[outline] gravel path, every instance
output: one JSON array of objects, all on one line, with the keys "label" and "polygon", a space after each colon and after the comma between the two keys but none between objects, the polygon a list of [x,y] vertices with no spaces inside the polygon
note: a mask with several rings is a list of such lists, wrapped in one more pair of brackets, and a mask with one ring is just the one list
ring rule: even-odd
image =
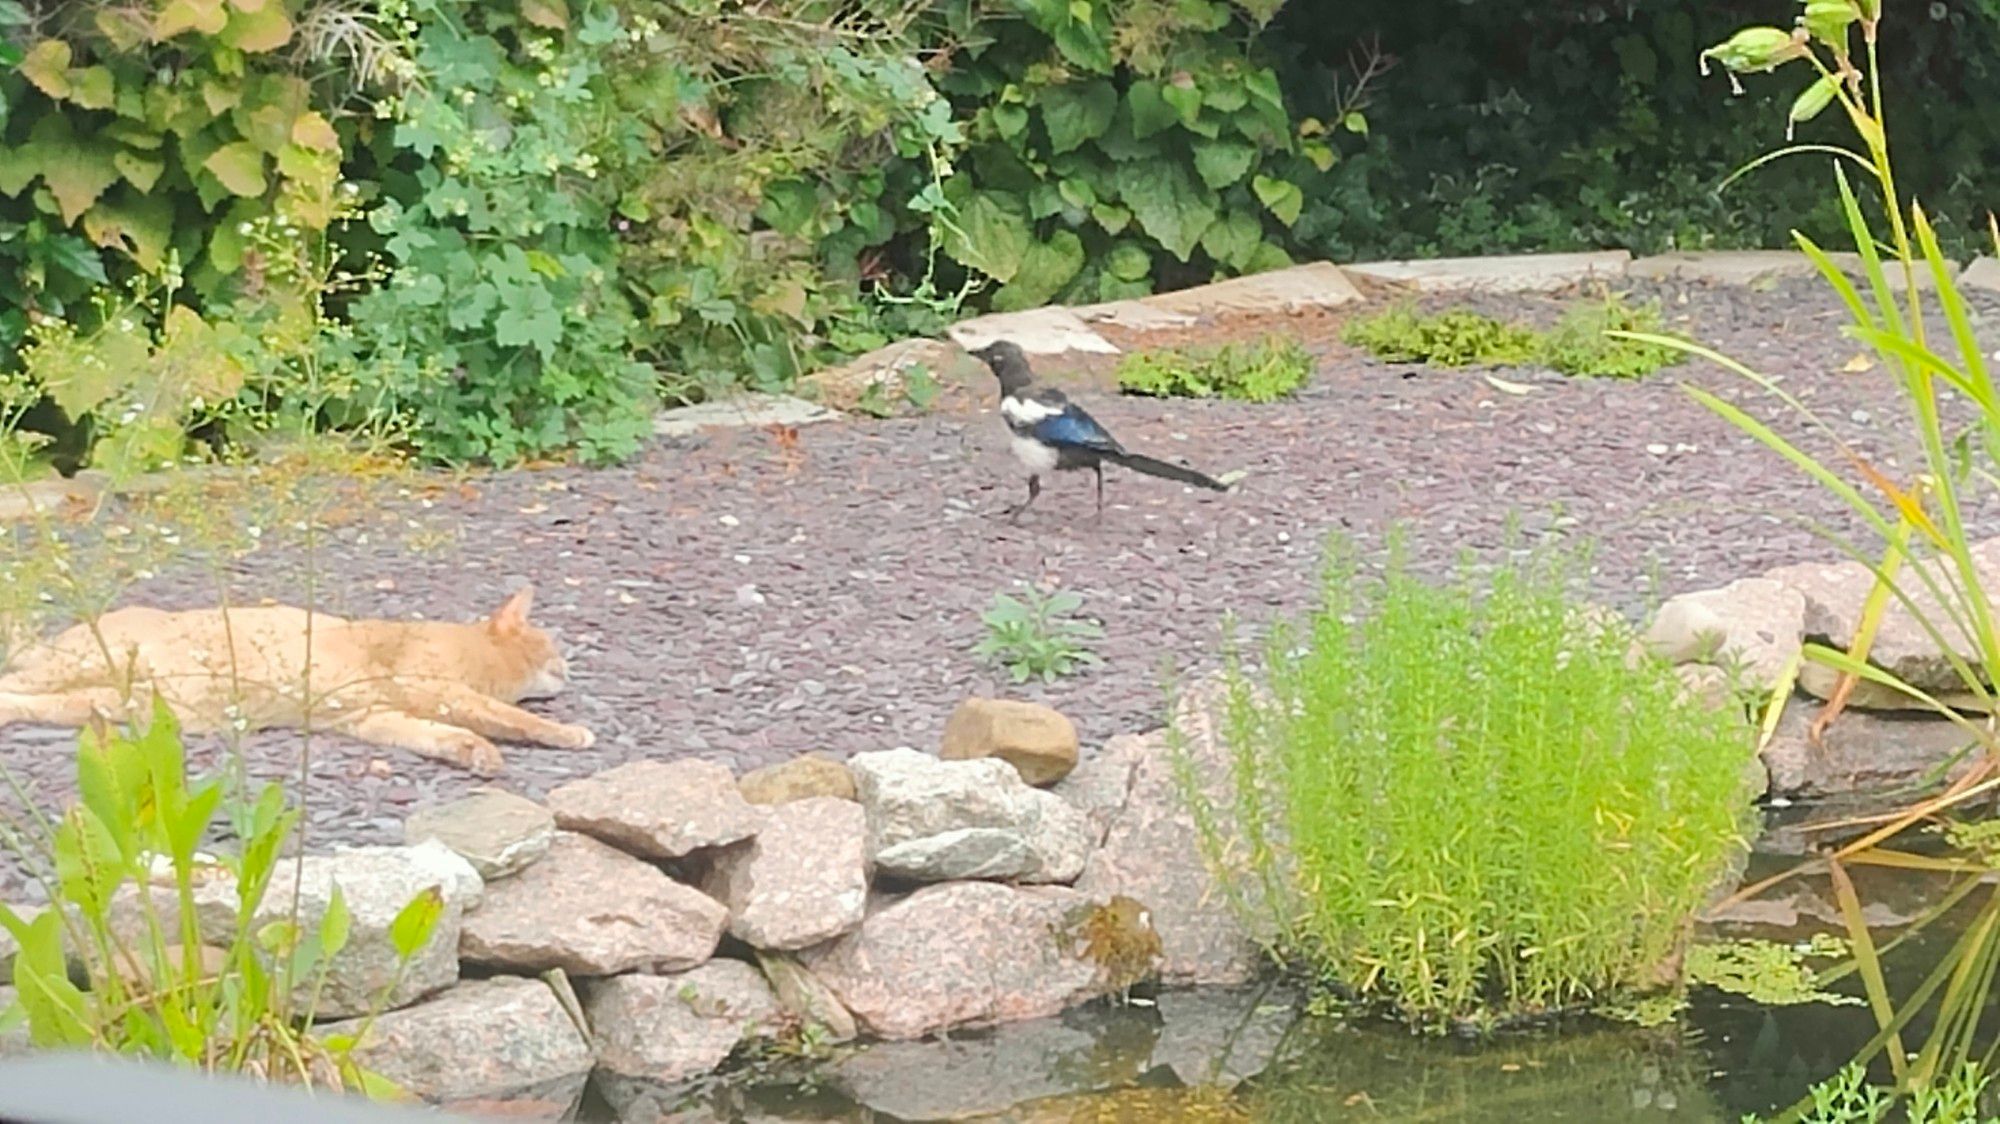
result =
[{"label": "gravel path", "polygon": [[[1717,369],[1692,363],[1640,384],[1568,379],[1545,372],[1504,372],[1530,393],[1497,390],[1481,372],[1374,364],[1331,341],[1332,320],[1298,321],[1323,360],[1313,384],[1294,402],[1267,406],[1091,396],[1087,403],[1130,447],[1250,475],[1236,494],[1207,495],[1113,471],[1102,523],[1093,519],[1089,476],[1057,479],[1018,528],[996,516],[1024,487],[993,412],[810,426],[790,451],[759,429],[660,444],[619,470],[559,469],[488,476],[340,530],[315,563],[326,607],[351,615],[467,617],[488,611],[523,579],[538,583],[537,617],[563,634],[575,679],[546,712],[596,729],[600,745],[587,753],[508,746],[505,785],[529,794],[633,758],[703,756],[743,770],[813,749],[843,755],[901,745],[934,747],[950,709],[967,694],[1006,691],[1064,708],[1089,744],[1159,723],[1166,660],[1187,671],[1213,665],[1225,611],[1249,626],[1308,607],[1325,535],[1344,530],[1369,549],[1400,521],[1421,569],[1444,572],[1463,549],[1490,555],[1504,546],[1510,518],[1528,535],[1596,543],[1592,593],[1636,616],[1656,597],[1832,553],[1810,524],[1853,529],[1836,501],[1687,397],[1681,379],[1713,388],[1794,434],[1801,428],[1761,391]],[[1837,336],[1840,314],[1817,285],[1788,283],[1768,291],[1656,286],[1675,325],[1774,375],[1864,449],[1891,456],[1903,413],[1885,376],[1840,371],[1857,349]],[[308,793],[311,843],[394,841],[409,809],[481,784],[470,775],[412,756],[322,739]],[[1012,689],[969,653],[981,633],[977,615],[996,593],[1023,581],[1061,584],[1104,622],[1103,668],[1053,685]],[[16,727],[0,733],[0,759],[45,808],[66,798],[73,734]],[[297,600],[307,560],[281,548],[242,563],[235,596]],[[147,582],[131,599],[177,608],[214,603],[213,575],[192,569]],[[297,771],[298,736],[267,732],[246,745],[253,772],[274,777]],[[417,514],[453,532],[442,546],[414,551],[390,528]],[[1482,298],[1477,305],[1549,321],[1562,306],[1550,298]],[[0,896],[23,896],[18,869],[0,866]],[[1979,529],[2000,530],[2000,512],[1985,512]],[[196,764],[213,764],[219,748],[203,745]]]}]

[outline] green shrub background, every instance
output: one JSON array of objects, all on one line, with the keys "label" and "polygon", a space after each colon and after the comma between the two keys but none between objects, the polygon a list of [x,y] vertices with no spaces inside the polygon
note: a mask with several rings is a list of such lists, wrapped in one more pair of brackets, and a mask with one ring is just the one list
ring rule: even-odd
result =
[{"label": "green shrub background", "polygon": [[[0,0],[0,423],[44,435],[29,463],[66,469],[127,455],[137,467],[231,440],[251,415],[231,402],[310,401],[311,421],[336,428],[392,416],[418,452],[440,461],[615,460],[635,451],[654,407],[738,388],[781,389],[803,372],[978,310],[1130,296],[1308,259],[1577,248],[1781,245],[1790,226],[1832,233],[1822,160],[1783,161],[1717,195],[1723,176],[1773,145],[1792,79],[1757,76],[1741,98],[1696,69],[1697,50],[1746,22],[1787,20],[1783,5],[1656,0],[1519,7],[1487,0],[1333,4],[1320,0],[799,0],[749,10],[695,0],[183,0]],[[1994,75],[1996,11],[1984,2],[1938,5],[1886,49],[1909,184],[1941,216],[1954,247],[1970,247],[1984,218],[1980,173],[2000,127],[1970,107]],[[225,354],[217,370],[190,380],[182,356]],[[306,354],[314,389],[295,385]]]}]

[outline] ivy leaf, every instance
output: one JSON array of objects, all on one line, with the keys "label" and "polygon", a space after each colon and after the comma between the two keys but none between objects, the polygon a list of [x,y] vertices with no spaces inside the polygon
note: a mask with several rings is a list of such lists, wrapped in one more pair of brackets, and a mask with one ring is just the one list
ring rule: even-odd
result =
[{"label": "ivy leaf", "polygon": [[1027,128],[1029,121],[1029,111],[1025,106],[1011,103],[1001,103],[990,107],[989,114],[997,133],[1002,139],[1011,141],[1021,135]]},{"label": "ivy leaf", "polygon": [[280,5],[267,3],[255,11],[238,11],[229,17],[219,37],[225,45],[247,53],[261,53],[277,50],[291,41],[293,34],[293,23]]},{"label": "ivy leaf", "polygon": [[1183,163],[1165,159],[1122,164],[1116,172],[1120,198],[1131,209],[1140,227],[1182,262],[1188,261],[1202,234],[1215,219],[1216,206],[1213,194],[1196,183]]},{"label": "ivy leaf", "polygon": [[1110,275],[1124,281],[1140,281],[1149,277],[1152,270],[1151,255],[1138,243],[1127,240],[1116,244],[1105,260],[1105,267]]},{"label": "ivy leaf", "polygon": [[[980,192],[957,205],[956,223],[946,229],[945,252],[962,264],[987,274],[1004,284],[1014,277],[1034,240],[1028,220],[1018,201],[990,192]],[[956,180],[948,188],[946,195],[970,193],[970,181]]]},{"label": "ivy leaf", "polygon": [[1288,227],[1296,222],[1303,207],[1304,200],[1301,189],[1290,181],[1259,175],[1253,179],[1252,188],[1259,201],[1275,216]]},{"label": "ivy leaf", "polygon": [[1173,127],[1177,121],[1177,112],[1163,97],[1161,83],[1151,79],[1141,79],[1133,83],[1126,96],[1131,115],[1131,127],[1134,138],[1143,139]]},{"label": "ivy leaf", "polygon": [[113,163],[127,181],[141,192],[148,192],[159,179],[165,168],[165,160],[157,155],[126,149],[113,155]]},{"label": "ivy leaf", "polygon": [[204,35],[214,35],[222,31],[228,22],[228,13],[224,10],[223,0],[171,0],[162,7],[154,23],[153,36],[156,41],[164,41],[194,29]]},{"label": "ivy leaf", "polygon": [[1256,158],[1256,149],[1248,144],[1232,141],[1195,141],[1194,152],[1196,169],[1205,183],[1211,188],[1222,189],[1240,181],[1250,170]]},{"label": "ivy leaf", "polygon": [[1103,135],[1110,125],[1118,105],[1117,92],[1109,82],[1101,79],[1080,85],[1055,86],[1044,90],[1041,96],[1041,112],[1050,140],[1053,153],[1060,154],[1075,150],[1085,142]]},{"label": "ivy leaf", "polygon": [[101,139],[75,136],[66,117],[52,114],[38,123],[31,135],[30,144],[37,152],[40,173],[57,202],[62,219],[66,224],[75,222],[121,175],[114,161],[115,148]]},{"label": "ivy leaf", "polygon": [[520,8],[522,17],[531,25],[552,30],[562,30],[567,28],[569,23],[569,13],[565,0],[522,0]]},{"label": "ivy leaf", "polygon": [[1082,241],[1073,231],[1063,230],[1056,233],[1047,241],[1030,246],[1014,278],[994,295],[994,308],[999,311],[1013,311],[1038,307],[1047,303],[1060,292],[1084,267],[1086,256]]},{"label": "ivy leaf", "polygon": [[1108,233],[1114,235],[1121,233],[1128,227],[1132,219],[1132,210],[1117,204],[1100,202],[1090,208],[1092,218]]},{"label": "ivy leaf", "polygon": [[228,190],[237,196],[250,197],[263,195],[267,187],[263,171],[263,155],[255,145],[248,141],[237,141],[223,146],[210,155],[201,166],[218,180]]},{"label": "ivy leaf", "polygon": [[44,94],[53,99],[61,100],[69,97],[70,85],[68,70],[72,57],[72,50],[68,43],[54,39],[41,41],[27,51],[18,67],[19,73]]},{"label": "ivy leaf", "polygon": [[1253,215],[1240,211],[1234,211],[1213,223],[1202,236],[1201,247],[1215,261],[1237,271],[1243,271],[1262,242],[1262,224]]}]

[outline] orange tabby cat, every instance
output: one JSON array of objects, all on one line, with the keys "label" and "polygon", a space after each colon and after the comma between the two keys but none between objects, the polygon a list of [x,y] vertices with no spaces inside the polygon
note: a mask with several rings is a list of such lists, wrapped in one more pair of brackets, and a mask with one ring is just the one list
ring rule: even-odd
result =
[{"label": "orange tabby cat", "polygon": [[567,666],[550,635],[528,623],[533,588],[519,590],[488,620],[472,623],[352,620],[286,606],[171,612],[138,607],[115,610],[98,619],[95,629],[79,625],[17,654],[0,678],[0,726],[20,722],[82,727],[96,715],[118,718],[131,713],[131,702],[158,693],[188,730],[250,730],[303,725],[310,705],[313,725],[375,744],[404,748],[488,775],[502,769],[501,755],[489,738],[579,749],[593,745],[591,731],[540,717],[511,704],[522,699],[551,697],[567,684]]}]

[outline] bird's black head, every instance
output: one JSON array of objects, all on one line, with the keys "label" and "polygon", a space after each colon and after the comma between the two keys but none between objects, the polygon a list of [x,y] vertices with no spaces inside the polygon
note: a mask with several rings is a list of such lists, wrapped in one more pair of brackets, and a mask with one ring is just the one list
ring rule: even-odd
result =
[{"label": "bird's black head", "polygon": [[969,352],[991,369],[1000,382],[1003,394],[1012,392],[1025,387],[1032,381],[1033,374],[1025,354],[1019,346],[1010,340],[1001,339]]}]

